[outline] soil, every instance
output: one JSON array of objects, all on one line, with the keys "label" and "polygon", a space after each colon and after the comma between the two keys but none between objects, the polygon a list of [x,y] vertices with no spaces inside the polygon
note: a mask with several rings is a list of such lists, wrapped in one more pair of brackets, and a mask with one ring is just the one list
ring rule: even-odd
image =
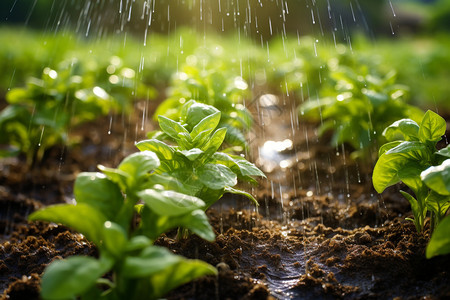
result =
[{"label": "soil", "polygon": [[[256,187],[244,187],[257,196],[260,205],[257,209],[246,200],[227,195],[207,212],[218,236],[214,242],[207,242],[195,236],[181,241],[174,239],[175,233],[168,233],[160,237],[155,243],[190,258],[198,258],[218,267],[218,277],[206,277],[180,287],[167,295],[168,299],[439,299],[450,298],[450,255],[426,260],[424,253],[429,236],[428,228],[423,234],[417,234],[413,224],[404,219],[411,214],[409,204],[400,194],[396,185],[379,196],[372,188],[370,171],[373,163],[356,162],[350,159],[350,150],[346,145],[335,148],[329,145],[329,136],[317,137],[316,125],[301,120],[291,125],[293,100],[273,97],[280,103],[252,102],[256,124],[249,134],[250,145],[249,158],[257,163],[269,176]],[[72,130],[71,134],[78,142],[70,147],[50,149],[42,160],[31,169],[25,165],[23,157],[0,161],[0,292],[4,299],[39,299],[39,283],[44,267],[54,260],[77,254],[97,256],[96,248],[80,235],[62,226],[38,222],[29,223],[26,218],[32,212],[46,205],[72,201],[73,182],[79,172],[96,170],[97,163],[116,167],[123,157],[135,151],[134,142],[145,138],[145,133],[154,127],[149,120],[142,129],[142,113],[139,102],[132,117],[117,116],[104,118]],[[267,140],[286,142],[279,152],[268,148]]]}]

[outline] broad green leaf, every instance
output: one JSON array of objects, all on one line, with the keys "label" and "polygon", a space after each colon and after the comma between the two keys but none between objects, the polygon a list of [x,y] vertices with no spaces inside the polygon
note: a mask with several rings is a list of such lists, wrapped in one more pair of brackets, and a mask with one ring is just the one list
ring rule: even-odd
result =
[{"label": "broad green leaf", "polygon": [[448,146],[444,148],[439,150],[438,152],[437,150],[437,154],[438,154],[445,157],[450,158],[450,145],[448,145]]},{"label": "broad green leaf", "polygon": [[136,256],[127,256],[124,261],[122,268],[122,274],[127,277],[134,278],[140,278],[149,276],[158,273],[162,272],[166,269],[180,262],[182,256],[175,255],[165,248],[160,247],[151,245],[145,248]]},{"label": "broad green leaf", "polygon": [[259,206],[259,204],[258,202],[251,194],[241,190],[230,187],[226,187],[225,189],[225,193],[226,192],[234,194],[241,195],[246,197],[255,203],[255,205]]},{"label": "broad green leaf", "polygon": [[203,184],[209,188],[218,190],[227,187],[234,187],[237,183],[237,177],[235,173],[229,168],[223,165],[219,164],[206,164],[198,170],[198,175],[199,179]]},{"label": "broad green leaf", "polygon": [[103,230],[103,225],[107,220],[105,216],[99,211],[90,205],[82,203],[78,203],[77,205],[63,204],[53,205],[32,213],[28,218],[30,220],[39,220],[63,224],[77,231],[86,236],[87,239],[98,245],[102,239]]},{"label": "broad green leaf", "polygon": [[450,195],[450,159],[446,159],[441,165],[435,166],[430,167],[421,173],[421,178],[429,188],[442,195]]},{"label": "broad green leaf", "polygon": [[182,149],[189,149],[193,147],[193,142],[191,137],[189,133],[187,132],[182,132],[178,134],[177,139],[178,146]]},{"label": "broad green leaf", "polygon": [[174,216],[178,216],[200,208],[204,208],[205,204],[202,200],[196,197],[187,195],[172,191],[160,191],[152,189],[147,189],[138,193],[139,197],[143,200],[146,205],[156,213],[160,215]]},{"label": "broad green leaf", "polygon": [[215,236],[214,232],[204,211],[199,209],[200,210],[195,210],[188,214],[184,215],[178,220],[176,220],[179,226],[188,229],[203,239],[211,242],[215,240]]},{"label": "broad green leaf", "polygon": [[244,159],[235,159],[236,164],[238,165],[243,176],[260,176],[265,178],[266,177],[264,173],[252,163]]},{"label": "broad green leaf", "polygon": [[374,187],[378,193],[382,193],[386,188],[399,182],[400,180],[398,173],[402,170],[403,167],[412,160],[404,155],[398,153],[387,155],[387,152],[378,159],[378,160],[374,168],[372,178],[373,183]]},{"label": "broad green leaf", "polygon": [[103,245],[109,253],[111,253],[115,257],[120,259],[127,245],[128,240],[126,231],[121,226],[114,222],[106,221],[103,225],[103,231],[102,235],[103,239]]},{"label": "broad green leaf", "polygon": [[384,144],[379,148],[379,152],[378,153],[379,157],[389,150],[396,147],[404,141],[392,141],[394,142],[389,142],[385,144]]},{"label": "broad green leaf", "polygon": [[173,154],[175,150],[170,146],[163,142],[155,139],[150,139],[148,140],[144,140],[137,143],[136,146],[140,151],[143,151],[148,150],[153,152],[157,155],[160,160],[170,160],[173,158]]},{"label": "broad green leaf", "polygon": [[181,285],[203,276],[210,275],[217,275],[217,270],[212,266],[200,260],[190,260],[180,257],[179,262],[171,265],[150,277],[149,284],[151,285],[154,298],[160,298],[173,289]]},{"label": "broad green leaf", "polygon": [[215,152],[212,156],[212,162],[216,163],[217,164],[221,164],[226,166],[230,168],[235,167],[239,168],[239,167],[235,161],[229,154],[221,152]]},{"label": "broad green leaf", "polygon": [[437,114],[429,110],[425,114],[420,125],[419,133],[419,137],[422,142],[432,141],[435,142],[439,141],[445,133],[446,129],[446,123],[444,119]]},{"label": "broad green leaf", "polygon": [[157,156],[154,152],[150,151],[145,151],[134,153],[128,156],[119,164],[118,169],[126,173],[135,180],[147,174],[151,171],[159,167],[160,162]]},{"label": "broad green leaf", "polygon": [[210,154],[214,153],[219,149],[223,142],[225,138],[227,130],[226,128],[219,128],[214,132],[209,141],[202,148],[205,152],[212,153]]},{"label": "broad green leaf", "polygon": [[228,144],[232,145],[245,147],[247,146],[245,137],[243,133],[237,128],[228,124],[224,123],[226,124],[220,124],[218,125],[227,129],[225,140]]},{"label": "broad green leaf", "polygon": [[442,255],[450,253],[450,216],[448,216],[441,221],[433,233],[429,243],[426,250],[426,257],[429,258],[439,255]]},{"label": "broad green leaf", "polygon": [[183,150],[179,152],[182,154],[191,161],[195,161],[198,157],[204,153],[203,151],[197,148],[195,148],[188,150]]},{"label": "broad green leaf", "polygon": [[180,117],[184,118],[186,123],[192,128],[198,124],[203,119],[208,116],[216,113],[220,111],[216,108],[212,106],[201,103],[195,102],[195,103],[191,104],[187,110],[185,116],[183,115]]},{"label": "broad green leaf", "polygon": [[104,174],[96,172],[82,172],[77,177],[74,186],[74,194],[76,201],[80,204],[82,203],[87,204],[103,214],[108,220],[114,220],[124,201],[122,194],[118,186],[114,182],[107,178]]},{"label": "broad green leaf", "polygon": [[112,266],[113,261],[106,259],[98,260],[94,258],[86,256],[73,256],[66,259],[56,261],[50,264],[45,270],[41,282],[41,297],[46,300],[74,299],[88,290],[95,285],[97,279],[109,270]]},{"label": "broad green leaf", "polygon": [[407,141],[411,141],[418,140],[419,126],[417,123],[410,119],[402,119],[395,122],[391,125],[386,128],[383,132],[383,136],[385,136],[388,141],[403,140]]},{"label": "broad green leaf", "polygon": [[162,116],[158,116],[158,120],[161,130],[174,139],[179,139],[178,135],[183,132],[189,134],[189,133],[181,124],[166,117]]},{"label": "broad green leaf", "polygon": [[428,149],[427,149],[426,145],[418,141],[404,141],[395,147],[390,149],[384,153],[386,154],[384,155],[397,154],[405,154],[412,155],[414,153],[423,153],[427,152]]},{"label": "broad green leaf", "polygon": [[131,252],[144,249],[145,248],[149,246],[151,246],[152,241],[145,236],[141,235],[139,235],[131,238],[128,242],[125,249],[127,252]]},{"label": "broad green leaf", "polygon": [[420,174],[425,168],[423,165],[415,161],[411,161],[403,165],[401,169],[399,169],[398,174],[399,179],[404,182],[407,186],[413,190],[417,197],[419,197],[418,193],[419,193],[421,188],[423,187],[423,183],[420,178]]},{"label": "broad green leaf", "polygon": [[127,189],[128,183],[127,185],[127,180],[129,176],[128,174],[118,169],[106,167],[102,165],[98,165],[97,168],[104,174],[113,182],[117,184],[120,188],[120,190],[125,192]]},{"label": "broad green leaf", "polygon": [[186,228],[205,240],[212,241],[216,238],[213,230],[204,211],[200,209],[195,210],[185,214],[174,217],[163,215],[158,215],[145,205],[142,211],[141,218],[142,216],[142,222],[141,227],[142,233],[152,239],[155,239],[168,230],[176,228]]},{"label": "broad green leaf", "polygon": [[202,119],[193,129],[190,134],[191,138],[194,139],[199,134],[202,132],[207,132],[207,135],[208,134],[215,130],[215,129],[218,125],[221,117],[221,113],[222,112],[218,111]]}]

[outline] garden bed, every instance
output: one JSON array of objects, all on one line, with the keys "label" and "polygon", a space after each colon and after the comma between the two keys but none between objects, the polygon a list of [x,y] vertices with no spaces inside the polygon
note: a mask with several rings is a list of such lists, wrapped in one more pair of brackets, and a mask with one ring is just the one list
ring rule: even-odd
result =
[{"label": "garden bed", "polygon": [[[199,279],[168,294],[169,299],[263,299],[269,297],[284,299],[315,299],[322,298],[379,299],[399,297],[409,299],[450,297],[450,259],[448,255],[426,260],[424,252],[430,235],[428,229],[422,234],[416,233],[413,223],[403,219],[410,214],[410,205],[399,193],[396,187],[388,189],[381,197],[374,191],[371,181],[370,167],[356,163],[349,159],[349,149],[345,146],[337,148],[329,146],[329,136],[317,137],[316,125],[300,121],[291,125],[291,105],[289,99],[286,104],[276,109],[264,108],[260,114],[254,116],[257,124],[250,134],[251,158],[269,177],[252,190],[261,205],[256,210],[248,201],[227,195],[207,212],[217,235],[215,242],[208,242],[194,236],[186,240],[175,240],[175,232],[163,235],[155,243],[167,247],[174,252],[190,258],[199,258],[219,268],[219,276]],[[123,157],[135,151],[134,142],[145,138],[145,133],[152,128],[152,124],[141,130],[142,114],[137,105],[133,117],[114,116],[111,129],[109,116],[72,130],[71,135],[80,137],[79,143],[69,148],[52,148],[40,163],[29,170],[21,157],[2,161],[0,167],[0,231],[1,237],[0,260],[0,287],[6,299],[38,299],[40,277],[46,265],[55,259],[76,254],[97,255],[96,248],[80,235],[64,227],[51,224],[26,222],[27,215],[45,205],[72,201],[73,183],[77,174],[82,171],[95,171],[96,165],[117,166]],[[267,141],[287,141],[280,151],[264,149]],[[272,151],[277,157],[264,156],[265,150]]]}]

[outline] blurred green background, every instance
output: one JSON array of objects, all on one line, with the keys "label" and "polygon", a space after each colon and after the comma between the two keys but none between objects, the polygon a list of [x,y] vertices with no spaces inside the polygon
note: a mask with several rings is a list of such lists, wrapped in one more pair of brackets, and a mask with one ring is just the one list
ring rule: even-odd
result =
[{"label": "blurred green background", "polygon": [[450,0],[390,0],[363,1],[359,0],[223,0],[217,1],[195,0],[34,0],[1,0],[0,5],[0,24],[16,25],[42,29],[50,32],[62,30],[70,30],[86,35],[102,36],[111,33],[125,33],[141,36],[145,34],[145,29],[149,27],[151,32],[168,33],[184,26],[195,27],[200,31],[237,32],[258,39],[269,39],[272,35],[287,34],[337,36],[343,38],[354,31],[363,32],[371,37],[392,35],[392,31],[405,33],[426,33],[450,30]]}]

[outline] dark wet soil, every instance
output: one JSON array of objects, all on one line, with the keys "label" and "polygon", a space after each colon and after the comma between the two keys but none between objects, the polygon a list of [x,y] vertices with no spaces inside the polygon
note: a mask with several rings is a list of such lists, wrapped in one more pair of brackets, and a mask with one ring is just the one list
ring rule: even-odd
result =
[{"label": "dark wet soil", "polygon": [[[167,295],[168,299],[440,299],[450,299],[450,255],[427,260],[424,254],[430,231],[418,235],[413,225],[403,219],[411,214],[409,204],[398,192],[399,187],[391,187],[381,196],[373,190],[370,179],[371,163],[354,162],[349,157],[350,150],[343,146],[336,148],[329,146],[329,137],[317,137],[315,125],[301,121],[291,126],[289,113],[292,104],[280,105],[278,110],[260,109],[261,115],[255,115],[257,126],[249,133],[252,151],[249,155],[268,175],[268,179],[261,181],[258,187],[248,187],[257,197],[260,205],[257,209],[243,199],[227,196],[207,212],[218,236],[215,242],[207,242],[195,236],[181,241],[174,239],[175,233],[166,233],[155,242],[187,257],[203,259],[218,268],[219,276],[200,279],[179,288]],[[109,117],[72,130],[71,134],[79,139],[72,147],[51,149],[40,163],[29,169],[22,158],[0,161],[0,292],[4,299],[39,299],[39,281],[45,266],[54,260],[77,254],[97,256],[96,248],[78,234],[62,226],[43,223],[28,223],[26,215],[45,205],[72,201],[72,188],[75,177],[80,171],[95,171],[97,163],[115,167],[123,157],[134,151],[134,141],[145,138],[145,133],[153,128],[151,122],[141,131],[141,113],[138,108],[134,117],[114,117],[111,129]],[[275,163],[268,158],[257,154],[266,140],[281,141],[291,139],[292,145],[281,151]]]}]

